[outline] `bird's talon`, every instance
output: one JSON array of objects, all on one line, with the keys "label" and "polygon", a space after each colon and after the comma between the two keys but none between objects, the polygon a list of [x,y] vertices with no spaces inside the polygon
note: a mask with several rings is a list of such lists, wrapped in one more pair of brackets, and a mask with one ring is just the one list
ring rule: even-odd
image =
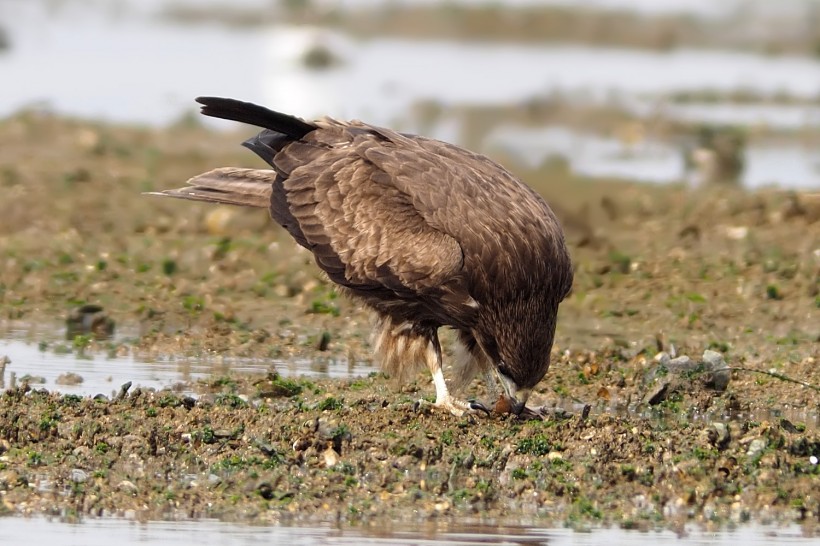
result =
[{"label": "bird's talon", "polygon": [[[477,414],[478,410],[489,414],[488,410],[482,403],[473,401],[469,402],[449,396],[430,405],[434,408],[444,410],[457,417],[470,416]],[[414,407],[428,404],[430,403],[424,400],[419,400]]]},{"label": "bird's talon", "polygon": [[470,409],[472,410],[485,412],[488,416],[491,415],[491,411],[482,403],[478,401],[470,401],[469,404]]},{"label": "bird's talon", "polygon": [[544,417],[542,413],[541,408],[532,409],[525,406],[519,415],[517,416],[519,420],[523,420],[527,421],[534,420],[543,420]]}]

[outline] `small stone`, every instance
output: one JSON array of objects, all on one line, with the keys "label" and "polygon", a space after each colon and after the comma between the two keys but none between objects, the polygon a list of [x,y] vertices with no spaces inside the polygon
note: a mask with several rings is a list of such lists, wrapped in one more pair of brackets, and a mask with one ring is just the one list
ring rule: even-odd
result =
[{"label": "small stone", "polygon": [[122,480],[116,487],[121,491],[135,495],[138,493],[138,489],[136,485],[132,482],[128,480]]},{"label": "small stone", "polygon": [[121,400],[125,398],[132,385],[132,381],[129,381],[121,385],[120,389],[115,399],[117,400]]},{"label": "small stone", "polygon": [[756,438],[750,442],[746,455],[751,458],[754,458],[761,454],[767,446],[767,441],[763,438]]},{"label": "small stone", "polygon": [[66,319],[66,338],[72,340],[79,335],[92,334],[97,340],[104,340],[109,338],[113,335],[115,328],[115,323],[106,313],[103,307],[93,304],[87,304],[72,310]]},{"label": "small stone", "polygon": [[340,459],[337,453],[333,449],[329,447],[323,453],[325,465],[328,468],[334,467],[338,464]]},{"label": "small stone", "polygon": [[668,370],[672,373],[681,374],[693,371],[697,368],[697,363],[689,357],[685,355],[682,355],[678,357],[670,360],[667,365]]},{"label": "small stone", "polygon": [[671,359],[671,356],[666,351],[662,351],[657,353],[653,359],[657,364],[662,366],[669,367],[667,366]]},{"label": "small stone", "polygon": [[84,470],[75,468],[71,470],[71,480],[76,483],[82,483],[86,482],[88,478],[88,474]]},{"label": "small stone", "polygon": [[706,380],[706,386],[720,392],[726,391],[731,375],[731,371],[726,364],[722,354],[711,350],[704,351],[702,359],[706,369],[710,373]]},{"label": "small stone", "polygon": [[55,381],[56,385],[78,385],[84,382],[83,377],[78,374],[71,372],[70,372],[59,375]]},{"label": "small stone", "polygon": [[91,454],[91,450],[88,446],[82,445],[77,447],[72,450],[72,454],[79,457],[87,457]]},{"label": "small stone", "polygon": [[724,423],[714,422],[709,425],[706,431],[707,438],[710,444],[716,447],[721,448],[725,447],[729,442],[731,438],[729,428]]},{"label": "small stone", "polygon": [[649,391],[645,397],[646,402],[650,405],[656,405],[662,402],[666,399],[670,382],[668,381],[664,381],[655,387],[653,390]]},{"label": "small stone", "polygon": [[449,510],[451,505],[448,501],[443,501],[441,502],[435,503],[434,507],[435,511],[441,513],[445,512]]},{"label": "small stone", "polygon": [[274,488],[268,482],[264,482],[258,485],[257,490],[260,496],[266,500],[270,500],[274,498]]},{"label": "small stone", "polygon": [[780,427],[787,432],[794,434],[794,433],[798,433],[801,431],[792,422],[784,418],[780,420]]}]

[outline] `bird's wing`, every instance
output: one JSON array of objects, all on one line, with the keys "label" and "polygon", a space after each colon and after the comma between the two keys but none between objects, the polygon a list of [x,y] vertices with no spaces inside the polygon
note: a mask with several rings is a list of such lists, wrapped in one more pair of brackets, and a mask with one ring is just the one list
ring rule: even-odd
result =
[{"label": "bird's wing", "polygon": [[[400,134],[387,129],[373,128],[392,145],[370,146],[362,154],[401,192],[408,197],[430,227],[450,236],[462,246],[471,276],[470,283],[478,293],[504,297],[515,294],[522,295],[522,290],[541,290],[543,283],[532,282],[532,278],[549,279],[557,272],[563,277],[572,277],[564,272],[563,264],[568,263],[561,229],[552,211],[540,196],[502,167],[488,158],[448,143],[426,138]],[[562,287],[568,285],[569,281],[561,278]]]},{"label": "bird's wing", "polygon": [[318,265],[337,283],[358,291],[385,288],[402,297],[432,294],[453,283],[460,273],[463,263],[462,249],[454,238],[431,226],[410,195],[397,186],[388,174],[366,158],[366,150],[387,144],[381,136],[365,128],[324,120],[318,129],[282,147],[273,158],[272,164],[279,175],[272,198],[271,214],[280,223],[295,222],[306,245],[314,254]]}]

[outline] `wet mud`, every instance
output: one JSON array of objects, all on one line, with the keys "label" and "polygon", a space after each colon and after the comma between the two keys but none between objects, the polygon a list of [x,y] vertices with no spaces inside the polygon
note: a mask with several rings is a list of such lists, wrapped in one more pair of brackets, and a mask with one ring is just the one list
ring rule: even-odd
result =
[{"label": "wet mud", "polygon": [[[620,180],[590,182],[573,176],[557,165],[516,172],[548,199],[563,222],[576,268],[575,287],[561,309],[552,367],[531,398],[542,418],[526,421],[500,415],[456,417],[434,410],[429,377],[398,386],[378,374],[351,380],[318,380],[220,373],[208,381],[188,386],[195,396],[130,386],[114,396],[82,397],[51,392],[23,383],[0,394],[0,513],[46,513],[70,519],[114,515],[143,519],[215,518],[256,523],[283,521],[415,521],[452,518],[634,528],[673,527],[694,521],[716,526],[749,521],[798,521],[811,533],[820,518],[817,489],[820,317],[820,197],[817,193],[638,185]],[[54,334],[40,339],[46,348],[62,344],[70,351],[323,359],[369,361],[369,316],[359,306],[338,296],[304,252],[262,214],[152,199],[139,193],[172,187],[209,167],[259,165],[236,144],[247,134],[211,133],[190,122],[160,131],[104,126],[29,112],[0,122],[0,190],[3,196],[0,229],[0,330],[19,331],[32,324],[54,325]],[[83,305],[98,326],[63,341],[66,325],[83,325]],[[482,399],[480,382],[466,395]]]}]

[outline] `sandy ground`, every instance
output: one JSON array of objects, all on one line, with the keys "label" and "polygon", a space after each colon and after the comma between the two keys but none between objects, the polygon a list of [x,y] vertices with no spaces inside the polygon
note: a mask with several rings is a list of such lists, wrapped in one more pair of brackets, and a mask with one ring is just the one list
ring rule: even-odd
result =
[{"label": "sandy ground", "polygon": [[[197,386],[196,400],[168,392],[125,391],[115,399],[83,399],[19,387],[0,396],[0,513],[52,513],[72,517],[114,513],[143,519],[212,517],[249,522],[457,518],[633,527],[674,526],[687,522],[801,521],[811,533],[820,519],[818,494],[820,347],[820,198],[818,194],[643,186],[617,180],[589,182],[550,166],[518,173],[553,204],[565,227],[576,268],[575,288],[561,309],[552,368],[531,399],[545,410],[543,419],[524,422],[504,415],[452,417],[415,402],[434,394],[428,378],[397,386],[380,376],[350,381],[292,381],[274,377],[221,377]],[[304,252],[262,213],[155,199],[139,193],[177,186],[192,175],[220,165],[259,166],[258,160],[236,144],[247,134],[215,134],[190,123],[159,131],[97,125],[38,114],[25,114],[0,122],[0,324],[62,323],[81,304],[99,304],[119,330],[138,334],[106,340],[83,334],[74,344],[90,351],[242,355],[246,356],[369,359],[369,315],[358,306],[339,297]],[[482,397],[480,383],[469,395]]]}]

